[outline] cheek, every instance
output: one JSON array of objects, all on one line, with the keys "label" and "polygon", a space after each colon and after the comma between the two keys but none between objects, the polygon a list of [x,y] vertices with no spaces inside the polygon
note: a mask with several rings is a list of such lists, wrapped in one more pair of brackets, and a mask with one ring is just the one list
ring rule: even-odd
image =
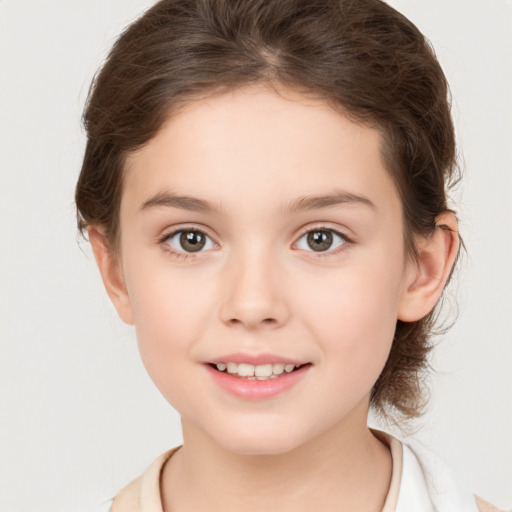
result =
[{"label": "cheek", "polygon": [[132,272],[129,290],[135,324],[140,355],[149,374],[159,389],[171,391],[179,380],[179,373],[185,371],[183,359],[189,357],[195,343],[200,339],[204,323],[205,308],[200,306],[198,297],[204,300],[204,289],[199,287],[195,280],[180,280],[179,275],[163,271],[161,267],[147,266],[144,272],[140,272],[136,269]]},{"label": "cheek", "polygon": [[380,373],[388,356],[396,326],[398,305],[401,286],[402,270],[400,254],[392,255],[388,258],[383,257],[368,259],[361,258],[357,263],[339,271],[326,281],[321,294],[316,287],[314,294],[308,294],[307,303],[302,304],[301,308],[306,311],[310,329],[319,342],[326,359],[331,360],[338,370],[342,367],[348,380],[357,383],[368,376],[372,386]]}]

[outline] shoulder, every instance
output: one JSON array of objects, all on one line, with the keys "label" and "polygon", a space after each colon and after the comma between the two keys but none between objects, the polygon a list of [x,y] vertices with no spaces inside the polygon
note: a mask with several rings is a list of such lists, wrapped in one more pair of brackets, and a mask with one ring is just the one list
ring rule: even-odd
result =
[{"label": "shoulder", "polygon": [[144,474],[143,474],[131,482],[117,493],[112,503],[111,512],[139,512],[142,510],[141,505],[141,491]]},{"label": "shoulder", "polygon": [[141,512],[147,510],[154,512],[162,512],[162,507],[160,495],[160,476],[166,461],[180,448],[178,447],[164,453],[157,458],[153,462],[142,475],[132,481],[117,493],[113,501],[110,512]]},{"label": "shoulder", "polygon": [[475,497],[479,512],[506,512],[502,510],[487,502],[481,498],[477,496],[475,496]]}]

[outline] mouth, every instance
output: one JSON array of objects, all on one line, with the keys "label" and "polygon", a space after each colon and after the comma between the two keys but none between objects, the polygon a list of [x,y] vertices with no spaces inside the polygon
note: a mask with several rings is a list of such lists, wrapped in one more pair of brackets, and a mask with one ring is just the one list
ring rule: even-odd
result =
[{"label": "mouth", "polygon": [[305,378],[313,364],[310,362],[304,363],[269,355],[250,356],[241,354],[237,354],[230,356],[225,356],[221,359],[210,361],[204,365],[214,382],[223,390],[243,400],[256,401],[271,399],[294,387]]},{"label": "mouth", "polygon": [[300,364],[270,363],[258,365],[254,365],[245,363],[228,362],[209,363],[209,366],[218,372],[242,379],[247,380],[256,380],[261,381],[277,379],[297,371],[306,366],[310,366],[311,363]]}]

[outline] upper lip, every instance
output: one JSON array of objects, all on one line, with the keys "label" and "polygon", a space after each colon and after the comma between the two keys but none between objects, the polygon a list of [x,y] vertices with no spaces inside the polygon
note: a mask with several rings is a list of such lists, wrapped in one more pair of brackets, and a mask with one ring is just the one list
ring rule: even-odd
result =
[{"label": "upper lip", "polygon": [[254,355],[239,353],[234,353],[212,359],[207,361],[208,363],[213,364],[232,362],[239,364],[248,364],[256,366],[260,365],[278,363],[285,364],[302,365],[307,363],[296,359],[267,353]]}]

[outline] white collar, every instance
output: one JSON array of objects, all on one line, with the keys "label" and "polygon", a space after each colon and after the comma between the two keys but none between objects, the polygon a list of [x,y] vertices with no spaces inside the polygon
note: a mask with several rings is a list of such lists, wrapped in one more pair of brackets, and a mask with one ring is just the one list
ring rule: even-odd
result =
[{"label": "white collar", "polygon": [[478,512],[478,508],[473,494],[460,486],[449,467],[444,464],[436,455],[417,442],[411,441],[402,444],[402,475],[397,505],[396,512]]}]

